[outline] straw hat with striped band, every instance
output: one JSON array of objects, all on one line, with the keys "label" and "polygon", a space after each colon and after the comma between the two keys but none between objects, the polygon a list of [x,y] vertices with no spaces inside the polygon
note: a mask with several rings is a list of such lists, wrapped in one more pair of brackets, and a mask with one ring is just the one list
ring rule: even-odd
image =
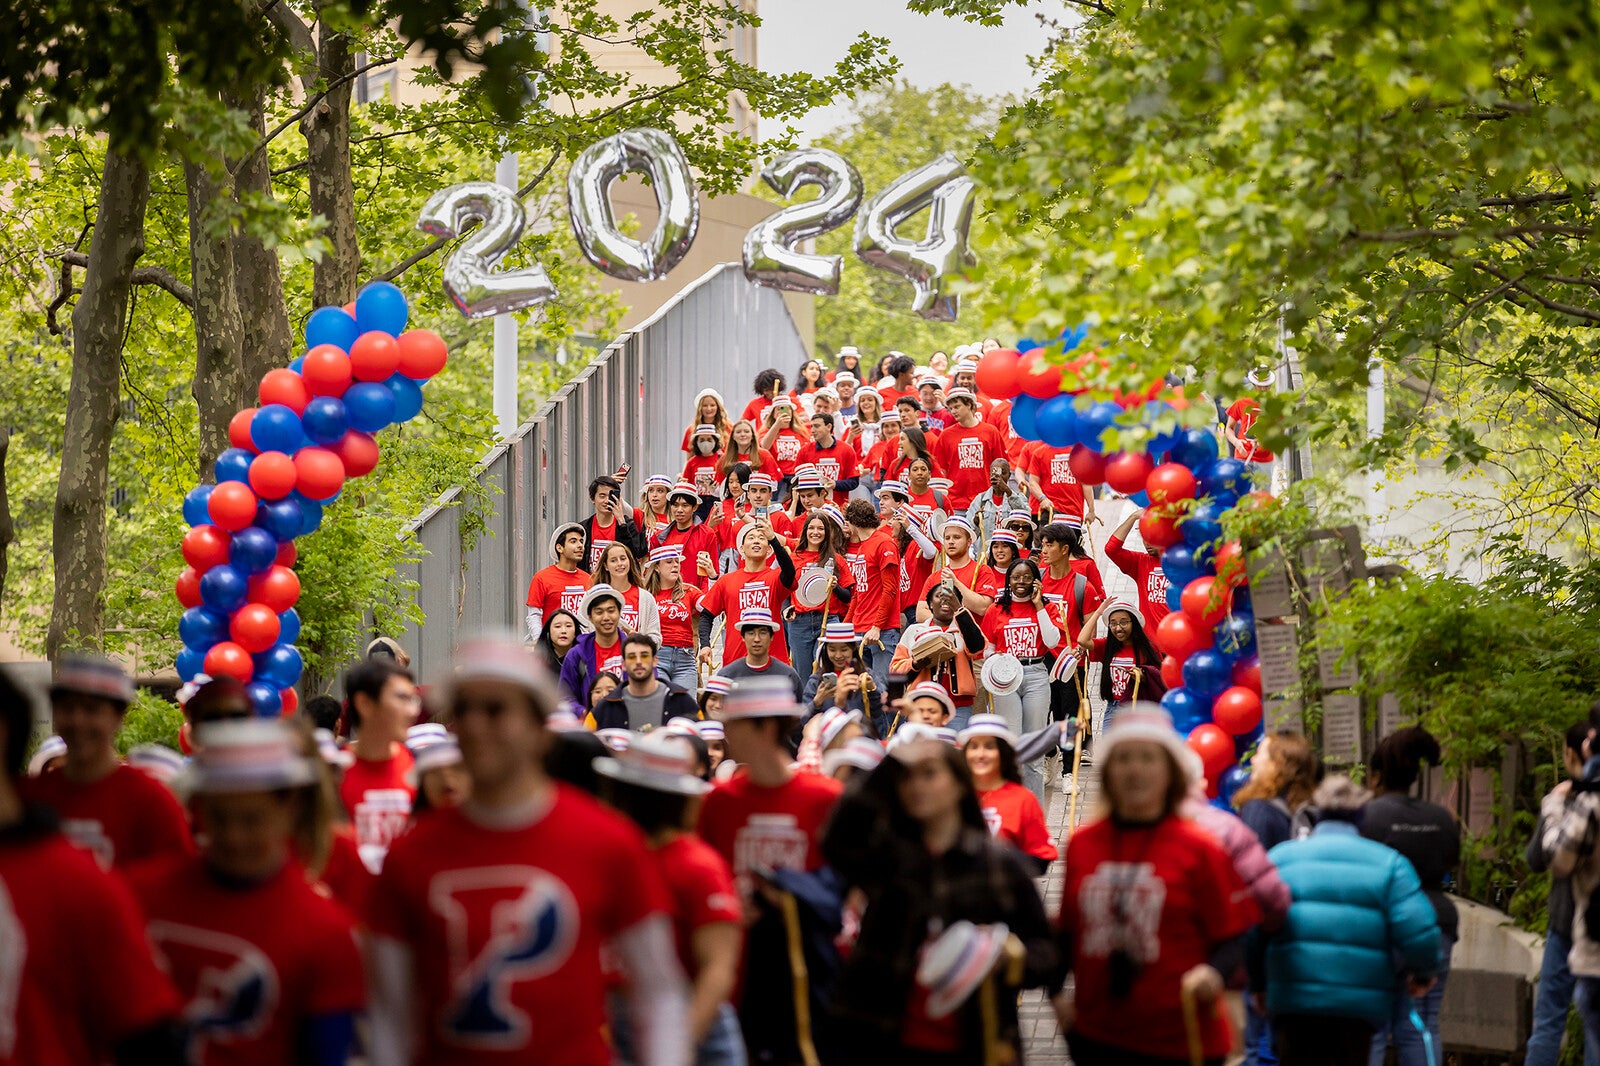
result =
[{"label": "straw hat with striped band", "polygon": [[73,694],[103,699],[125,706],[133,700],[135,693],[133,682],[121,666],[109,658],[95,654],[79,653],[63,657],[57,665],[54,678],[49,688],[50,697]]},{"label": "straw hat with striped band", "polygon": [[853,646],[858,642],[858,636],[852,623],[843,621],[831,621],[826,624],[819,643],[824,644],[847,644]]},{"label": "straw hat with striped band", "polygon": [[909,500],[909,491],[905,483],[898,480],[891,479],[884,481],[878,488],[875,494],[881,497],[887,495],[894,496],[904,502]]},{"label": "straw hat with striped band", "polygon": [[651,564],[676,561],[681,563],[684,557],[684,553],[681,544],[673,544],[669,545],[662,545],[651,549],[647,561]]},{"label": "straw hat with striped band", "polygon": [[735,720],[766,718],[804,718],[804,709],[795,701],[792,686],[782,678],[754,678],[738,682],[724,699],[719,717],[724,723]]},{"label": "straw hat with striped band", "polygon": [[200,728],[196,755],[174,782],[175,789],[184,795],[267,791],[304,786],[316,781],[316,773],[309,760],[300,754],[301,742],[298,734],[284,721],[270,719],[248,719],[210,723]]},{"label": "straw hat with striped band", "polygon": [[698,490],[694,484],[678,480],[669,490],[667,500],[669,504],[680,497],[697,506],[700,500]]},{"label": "straw hat with striped band", "polygon": [[558,548],[565,536],[570,533],[576,532],[583,536],[585,530],[581,523],[569,522],[558,526],[551,536],[548,546],[548,553],[551,558],[556,558],[558,554]]},{"label": "straw hat with striped band", "polygon": [[958,741],[963,746],[976,737],[993,737],[1003,741],[1014,751],[1018,744],[1018,738],[1002,716],[994,714],[976,714],[970,719],[968,726],[959,733]]},{"label": "straw hat with striped band", "polygon": [[713,787],[693,774],[696,758],[693,746],[681,736],[664,730],[658,730],[633,738],[629,746],[616,757],[595,758],[592,764],[595,771],[605,777],[653,791],[679,795],[703,795]]},{"label": "straw hat with striped band", "polygon": [[828,776],[834,776],[838,770],[847,766],[870,772],[880,764],[886,755],[884,747],[880,742],[869,737],[862,736],[853,738],[837,748],[824,752],[822,759],[822,770]]}]

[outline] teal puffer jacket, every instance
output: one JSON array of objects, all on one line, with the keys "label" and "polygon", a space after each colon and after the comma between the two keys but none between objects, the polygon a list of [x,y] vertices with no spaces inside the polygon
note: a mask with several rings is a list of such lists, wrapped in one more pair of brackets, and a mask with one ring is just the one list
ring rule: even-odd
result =
[{"label": "teal puffer jacket", "polygon": [[1362,837],[1351,822],[1328,821],[1318,824],[1310,837],[1277,845],[1268,854],[1294,897],[1283,927],[1265,940],[1266,1005],[1269,1016],[1299,1013],[1361,1018],[1380,1026],[1389,1019],[1399,975],[1431,976],[1438,966],[1439,934],[1434,912],[1409,861],[1390,847]]}]

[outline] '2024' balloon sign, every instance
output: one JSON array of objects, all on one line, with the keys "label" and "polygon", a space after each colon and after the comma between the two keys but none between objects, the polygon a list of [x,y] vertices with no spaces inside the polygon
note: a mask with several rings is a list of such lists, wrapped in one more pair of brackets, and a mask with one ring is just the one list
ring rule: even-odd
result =
[{"label": "'2024' balloon sign", "polygon": [[[762,179],[785,198],[809,184],[820,187],[818,198],[782,208],[749,230],[743,245],[744,273],[756,285],[826,296],[838,293],[843,256],[801,252],[795,245],[838,228],[855,216],[854,249],[863,262],[907,279],[914,288],[912,310],[929,320],[954,321],[958,299],[942,292],[942,281],[965,265],[976,187],[952,153],[901,175],[863,205],[863,185],[858,171],[838,153],[818,148],[803,148],[780,155],[762,170]],[[580,248],[595,268],[620,279],[641,282],[663,279],[686,255],[698,230],[700,205],[689,165],[672,133],[643,127],[618,133],[587,148],[574,163],[568,178],[569,217]],[[443,272],[445,292],[467,318],[486,317],[537,306],[555,297],[556,290],[542,265],[503,271],[497,265],[522,236],[525,224],[524,206],[513,191],[493,182],[477,181],[454,185],[431,196],[418,219],[420,230],[452,239],[478,224],[449,257]],[[628,172],[644,174],[655,192],[660,218],[644,240],[628,236],[619,229],[609,197],[611,184]],[[925,231],[918,240],[899,234],[899,227],[924,208],[929,212]]]}]

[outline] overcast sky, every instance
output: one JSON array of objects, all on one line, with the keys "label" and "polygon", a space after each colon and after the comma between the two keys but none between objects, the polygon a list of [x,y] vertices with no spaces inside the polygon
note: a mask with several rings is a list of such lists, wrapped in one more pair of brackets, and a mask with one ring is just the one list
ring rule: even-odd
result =
[{"label": "overcast sky", "polygon": [[[1028,57],[1041,53],[1049,39],[1037,16],[1061,20],[1064,6],[1061,0],[1034,0],[1026,7],[1011,8],[1002,27],[986,28],[943,16],[925,16],[906,11],[903,0],[760,0],[761,27],[758,32],[758,62],[762,69],[778,72],[801,70],[827,72],[862,31],[888,38],[901,64],[900,75],[921,88],[948,82],[965,83],[984,95],[1021,93],[1033,82]],[[802,144],[842,123],[850,112],[847,104],[816,110],[799,123]]]}]

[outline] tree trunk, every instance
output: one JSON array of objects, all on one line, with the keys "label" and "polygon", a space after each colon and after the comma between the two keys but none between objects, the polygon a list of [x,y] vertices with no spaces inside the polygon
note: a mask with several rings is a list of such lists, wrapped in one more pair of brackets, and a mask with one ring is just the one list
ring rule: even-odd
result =
[{"label": "tree trunk", "polygon": [[[275,252],[267,248],[260,239],[241,232],[233,237],[236,297],[243,323],[242,369],[247,405],[252,399],[248,388],[270,369],[288,365],[293,343],[279,261]],[[270,165],[267,150],[261,150],[245,161],[236,174],[237,193],[271,198]],[[253,129],[265,136],[264,90],[258,87],[249,98],[229,99],[229,105],[249,112]]]},{"label": "tree trunk", "polygon": [[149,195],[149,172],[140,159],[108,150],[104,165],[98,207],[83,286],[72,316],[73,361],[66,409],[60,473],[53,522],[54,597],[47,637],[47,655],[53,659],[64,649],[101,647],[103,640],[103,594],[107,565],[106,503],[110,446],[119,408],[122,357],[133,269],[144,250],[143,228]]},{"label": "tree trunk", "polygon": [[246,404],[246,381],[243,371],[243,327],[236,284],[232,242],[229,234],[215,232],[210,221],[221,215],[217,203],[232,192],[201,164],[185,163],[187,189],[196,346],[196,363],[192,390],[199,409],[199,472],[202,479],[209,477],[214,459],[228,447],[227,426],[234,414]]},{"label": "tree trunk", "polygon": [[350,143],[351,72],[356,68],[349,35],[331,31],[325,21],[319,25],[319,76],[322,87],[333,86],[304,119],[301,125],[307,142],[310,209],[327,220],[326,234],[332,245],[331,251],[314,265],[313,306],[342,305],[354,299],[361,255],[357,241]]},{"label": "tree trunk", "polygon": [[5,464],[9,446],[9,431],[4,425],[0,425],[0,609],[5,605],[5,586],[8,569],[8,553],[10,544],[14,541],[14,526],[9,504],[6,476]]}]

